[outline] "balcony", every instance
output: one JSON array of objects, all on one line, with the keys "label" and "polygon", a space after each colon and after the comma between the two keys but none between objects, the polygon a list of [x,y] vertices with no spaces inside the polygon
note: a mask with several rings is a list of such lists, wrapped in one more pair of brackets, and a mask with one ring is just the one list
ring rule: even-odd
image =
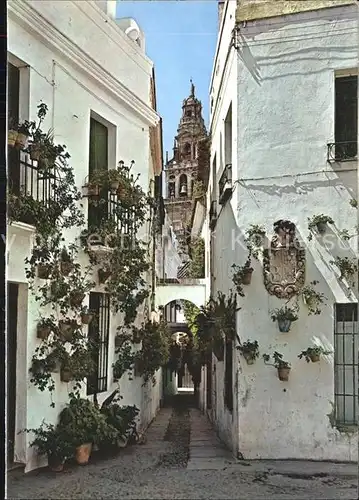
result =
[{"label": "balcony", "polygon": [[33,226],[35,222],[33,213],[28,213],[22,209],[18,210],[22,200],[25,196],[42,203],[46,206],[51,201],[55,200],[56,177],[48,173],[44,174],[38,167],[37,162],[30,159],[29,155],[21,151],[9,148],[8,153],[8,176],[9,194],[14,196],[13,207],[17,215],[17,222],[22,222]]},{"label": "balcony", "polygon": [[358,145],[356,141],[345,141],[347,142],[327,143],[327,160],[329,163],[340,162],[356,161],[357,159]]},{"label": "balcony", "polygon": [[217,201],[215,200],[214,199],[211,203],[210,207],[209,216],[209,225],[211,230],[213,230],[215,227],[217,220]]},{"label": "balcony", "polygon": [[232,193],[232,165],[228,163],[225,167],[225,168],[219,181],[219,204],[223,206],[230,197]]}]

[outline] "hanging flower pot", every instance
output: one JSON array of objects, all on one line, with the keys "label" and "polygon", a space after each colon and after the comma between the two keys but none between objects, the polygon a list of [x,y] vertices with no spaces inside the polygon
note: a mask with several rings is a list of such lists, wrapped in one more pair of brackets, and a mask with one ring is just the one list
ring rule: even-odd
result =
[{"label": "hanging flower pot", "polygon": [[48,454],[48,466],[52,472],[62,472],[64,468],[64,460],[60,459],[54,455],[49,453]]},{"label": "hanging flower pot", "polygon": [[87,444],[83,444],[76,448],[76,451],[75,456],[77,464],[81,465],[85,465],[88,464],[92,449],[92,443],[85,443]]},{"label": "hanging flower pot", "polygon": [[61,336],[63,337],[65,341],[71,342],[72,341],[74,332],[77,326],[76,321],[72,320],[68,321],[64,320],[60,320],[59,323],[59,328]]},{"label": "hanging flower pot", "polygon": [[253,270],[254,272],[253,268],[245,268],[243,271],[242,281],[243,285],[249,285],[251,282],[252,276]]},{"label": "hanging flower pot", "polygon": [[97,184],[87,184],[83,186],[83,192],[84,196],[91,197],[98,197],[100,193],[100,186]]},{"label": "hanging flower pot", "polygon": [[83,324],[88,325],[92,321],[93,315],[94,314],[88,313],[81,313],[81,320]]},{"label": "hanging flower pot", "polygon": [[9,147],[13,147],[15,146],[18,133],[16,130],[9,130],[8,133],[8,145]]},{"label": "hanging flower pot", "polygon": [[292,323],[291,320],[287,319],[278,319],[278,327],[280,332],[285,333],[289,332],[290,331],[291,323]]},{"label": "hanging flower pot", "polygon": [[323,234],[326,232],[327,227],[327,223],[325,222],[318,222],[316,226],[318,233]]},{"label": "hanging flower pot", "polygon": [[255,361],[255,357],[254,359],[251,353],[243,353],[244,358],[245,358],[248,365],[253,365]]},{"label": "hanging flower pot", "polygon": [[291,368],[289,367],[277,367],[278,375],[279,380],[284,381],[288,381],[289,377],[289,375]]},{"label": "hanging flower pot", "polygon": [[99,282],[100,284],[104,284],[109,277],[110,277],[111,273],[111,271],[110,270],[100,269],[98,271]]},{"label": "hanging flower pot", "polygon": [[72,373],[70,369],[65,367],[60,369],[60,377],[62,382],[69,383],[71,380],[72,382]]},{"label": "hanging flower pot", "polygon": [[76,292],[72,292],[70,295],[69,301],[72,307],[80,307],[85,297],[85,295],[84,293],[79,291],[74,291]]},{"label": "hanging flower pot", "polygon": [[40,324],[38,325],[37,326],[37,338],[42,340],[46,340],[49,336],[51,332],[51,327]]},{"label": "hanging flower pot", "polygon": [[50,277],[51,271],[51,266],[48,264],[38,264],[37,268],[37,272],[38,278],[43,279],[47,279]]},{"label": "hanging flower pot", "polygon": [[73,263],[71,262],[64,261],[60,261],[60,270],[62,275],[64,276],[68,276],[73,268]]},{"label": "hanging flower pot", "polygon": [[29,149],[30,156],[31,160],[35,161],[39,161],[41,154],[41,148],[40,146],[36,144],[32,144]]},{"label": "hanging flower pot", "polygon": [[320,359],[320,355],[318,354],[310,354],[309,357],[312,362],[318,362]]}]

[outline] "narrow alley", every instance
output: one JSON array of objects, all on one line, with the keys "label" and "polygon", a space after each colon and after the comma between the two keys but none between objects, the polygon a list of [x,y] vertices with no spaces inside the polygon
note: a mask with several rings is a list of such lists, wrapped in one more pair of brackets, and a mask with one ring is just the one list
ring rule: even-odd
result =
[{"label": "narrow alley", "polygon": [[93,456],[89,465],[83,467],[69,464],[64,473],[55,473],[46,468],[37,470],[25,475],[20,469],[14,470],[8,474],[7,485],[8,499],[30,499],[75,499],[96,498],[117,499],[121,498],[142,499],[247,499],[270,498],[281,499],[336,498],[357,499],[357,466],[353,464],[342,464],[290,461],[254,461],[236,460],[217,438],[207,418],[197,409],[188,395],[181,395],[174,398],[171,404],[162,409],[148,430],[143,444],[125,448],[116,457],[106,458]]}]

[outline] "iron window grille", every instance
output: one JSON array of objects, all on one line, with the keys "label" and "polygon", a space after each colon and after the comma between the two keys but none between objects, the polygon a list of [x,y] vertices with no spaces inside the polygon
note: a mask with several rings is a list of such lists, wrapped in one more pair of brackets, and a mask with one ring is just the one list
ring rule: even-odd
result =
[{"label": "iron window grille", "polygon": [[[19,197],[24,196],[29,196],[47,206],[52,201],[56,201],[56,188],[57,176],[48,173],[44,174],[38,168],[37,162],[31,160],[29,155],[13,148],[9,148],[8,157],[8,177],[9,189],[12,194]],[[19,222],[32,223],[27,214],[21,214]]]},{"label": "iron window grille", "polygon": [[233,410],[233,343],[231,340],[227,340],[225,344],[225,376],[224,385],[225,383],[224,392],[224,401],[226,406],[231,413]]},{"label": "iron window grille", "polygon": [[95,319],[90,323],[88,333],[89,340],[93,342],[92,351],[92,355],[95,368],[94,373],[87,378],[87,394],[90,395],[107,391],[108,377],[108,352],[109,338],[110,316],[110,296],[107,294],[92,292],[90,293],[89,308],[95,312]]},{"label": "iron window grille", "polygon": [[357,159],[358,145],[356,141],[345,141],[347,142],[327,143],[327,160],[329,163],[340,162],[354,161]]},{"label": "iron window grille", "polygon": [[210,229],[213,230],[216,224],[217,218],[217,202],[216,200],[212,200],[210,207],[209,215],[210,223]]},{"label": "iron window grille", "polygon": [[228,163],[225,167],[223,172],[219,181],[219,203],[222,205],[226,202],[231,195],[232,193],[232,165]]},{"label": "iron window grille", "polygon": [[357,425],[358,421],[358,315],[358,304],[347,303],[347,304],[335,304],[335,319],[334,342],[335,352],[334,359],[335,381],[335,417],[337,425]]}]

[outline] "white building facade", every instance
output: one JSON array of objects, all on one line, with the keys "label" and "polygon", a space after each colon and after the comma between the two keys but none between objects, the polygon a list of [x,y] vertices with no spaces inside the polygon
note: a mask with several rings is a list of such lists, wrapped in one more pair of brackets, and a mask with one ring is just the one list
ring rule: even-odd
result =
[{"label": "white building facade", "polygon": [[[237,333],[242,344],[248,340],[259,343],[259,357],[250,366],[236,348],[239,342],[226,343],[224,361],[219,363],[213,354],[212,376],[202,376],[202,408],[207,409],[221,436],[231,447],[235,455],[250,459],[306,459],[356,461],[358,442],[358,341],[357,272],[342,280],[338,257],[356,266],[358,255],[356,229],[358,217],[355,201],[358,195],[357,154],[358,11],[356,2],[260,2],[247,0],[243,2],[224,2],[210,90],[211,171],[208,191],[209,223],[206,239],[212,296],[234,290],[232,265],[244,266],[249,253],[244,242],[245,233],[253,225],[263,226],[265,235],[257,260],[252,258],[253,275],[250,285],[243,285],[244,297],[238,297]],[[284,260],[276,263],[273,247],[274,223],[285,220],[294,224],[296,236],[305,255],[304,266],[298,257],[291,272]],[[298,307],[298,319],[293,322],[288,333],[279,333],[277,322],[271,319],[272,311],[285,305]],[[263,354],[272,355],[279,352],[291,366],[289,381],[279,381],[275,368],[263,362]],[[320,308],[322,314],[310,314],[302,294],[304,286],[311,286],[326,298]],[[308,220],[323,213],[332,219],[324,234],[308,230]],[[321,356],[319,362],[307,362],[298,356],[309,347],[320,346],[329,354]],[[293,293],[285,289],[291,280],[295,283]],[[350,237],[343,237],[343,230],[348,230]]]},{"label": "white building facade", "polygon": [[[94,127],[102,130],[106,140],[106,169],[114,169],[121,159],[128,165],[134,160],[133,173],[140,174],[139,181],[144,191],[153,193],[154,177],[162,169],[162,160],[152,154],[150,135],[159,124],[160,118],[153,106],[152,86],[153,62],[145,55],[143,35],[133,20],[125,20],[118,25],[114,17],[115,2],[73,1],[13,1],[8,4],[9,31],[8,42],[9,84],[9,110],[17,115],[17,122],[36,119],[37,107],[41,102],[48,104],[48,112],[42,128],[53,130],[55,143],[66,144],[78,189],[88,180],[91,151],[91,131]],[[39,316],[49,312],[40,308],[28,286],[24,260],[30,256],[34,241],[34,226],[21,221],[15,221],[8,226],[7,251],[8,314],[7,318],[8,344],[7,405],[8,461],[24,464],[26,472],[46,464],[29,445],[31,437],[25,433],[19,433],[22,429],[39,427],[43,419],[49,423],[56,423],[57,417],[67,400],[73,384],[61,382],[59,373],[54,373],[55,387],[52,397],[55,407],[50,407],[51,397],[48,391],[41,392],[30,381],[29,371],[35,348],[41,344],[35,332]],[[86,294],[84,304],[90,304],[94,294],[103,305],[101,314],[108,318],[101,327],[103,362],[96,375],[103,380],[102,388],[96,392],[100,404],[119,384],[113,380],[112,366],[115,358],[115,337],[117,327],[123,324],[123,313],[114,314],[105,304],[105,287],[97,282],[96,287]],[[119,385],[124,404],[136,405],[140,410],[140,427],[145,428],[155,416],[162,396],[161,371],[159,371],[156,384],[142,387],[143,379],[135,376],[131,382],[125,375],[121,379]],[[26,155],[19,153],[19,164],[8,171],[9,187],[20,190],[23,179],[28,177],[36,168]],[[67,246],[79,237],[80,228],[71,228],[62,232]],[[146,300],[139,309],[137,321],[142,322],[149,307]],[[141,236],[151,244],[150,227],[147,223],[141,230]],[[88,198],[83,198],[81,202],[86,226],[88,214]],[[93,398],[85,382],[82,386],[81,395]],[[88,261],[81,251],[79,257],[82,267]],[[145,278],[150,287],[153,282],[151,272]],[[39,177],[35,183],[31,180],[34,197]],[[149,259],[153,258],[150,244]]]}]

